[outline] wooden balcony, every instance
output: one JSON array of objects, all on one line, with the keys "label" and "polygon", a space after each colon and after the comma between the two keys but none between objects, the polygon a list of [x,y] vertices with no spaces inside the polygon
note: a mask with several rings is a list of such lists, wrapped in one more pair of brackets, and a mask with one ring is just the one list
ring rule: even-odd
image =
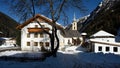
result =
[{"label": "wooden balcony", "polygon": [[[49,28],[44,28],[42,29],[42,28],[28,28],[28,32],[30,32],[30,33],[41,33],[44,32],[44,30],[49,31],[50,29]],[[43,29],[45,29],[43,30]]]}]

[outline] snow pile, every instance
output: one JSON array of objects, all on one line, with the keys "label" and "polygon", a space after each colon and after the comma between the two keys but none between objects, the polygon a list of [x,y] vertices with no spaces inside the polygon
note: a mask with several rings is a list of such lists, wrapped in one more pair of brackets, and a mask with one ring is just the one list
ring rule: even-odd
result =
[{"label": "snow pile", "polygon": [[0,48],[9,47],[14,47],[16,45],[10,44],[2,44],[0,47]]},{"label": "snow pile", "polygon": [[42,53],[40,52],[32,52],[20,51],[7,51],[3,52],[0,52],[0,58],[1,56],[5,56],[18,57],[23,57],[34,58],[38,58],[42,56]]},{"label": "snow pile", "polygon": [[86,51],[86,49],[80,46],[71,46],[69,47],[68,47],[64,50],[67,52],[75,52],[73,53],[77,52],[81,52]]}]

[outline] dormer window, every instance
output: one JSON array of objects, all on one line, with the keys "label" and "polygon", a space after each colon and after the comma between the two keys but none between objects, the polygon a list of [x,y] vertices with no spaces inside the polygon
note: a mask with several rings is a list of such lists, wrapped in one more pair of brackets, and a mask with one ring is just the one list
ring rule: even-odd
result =
[{"label": "dormer window", "polygon": [[35,28],[38,28],[38,25],[35,25]]}]

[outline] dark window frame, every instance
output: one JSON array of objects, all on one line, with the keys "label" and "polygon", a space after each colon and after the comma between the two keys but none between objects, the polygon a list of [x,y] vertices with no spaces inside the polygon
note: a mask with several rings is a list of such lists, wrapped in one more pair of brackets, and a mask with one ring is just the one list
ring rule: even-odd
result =
[{"label": "dark window frame", "polygon": [[47,42],[45,43],[46,47],[49,47],[49,42]]},{"label": "dark window frame", "polygon": [[102,46],[99,46],[98,49],[98,51],[102,51]]},{"label": "dark window frame", "polygon": [[30,33],[27,33],[27,38],[30,38]]},{"label": "dark window frame", "polygon": [[113,51],[116,52],[118,52],[118,47],[113,47]]},{"label": "dark window frame", "polygon": [[38,46],[38,42],[34,42],[34,46]]},{"label": "dark window frame", "polygon": [[40,34],[40,38],[41,38],[45,37],[43,35],[45,34],[41,33]]},{"label": "dark window frame", "polygon": [[107,52],[110,51],[110,47],[106,47],[106,50]]},{"label": "dark window frame", "polygon": [[30,46],[30,42],[27,42],[27,46]]},{"label": "dark window frame", "polygon": [[39,45],[42,46],[44,45],[43,42],[39,42]]},{"label": "dark window frame", "polygon": [[38,38],[38,33],[34,33],[34,38]]}]

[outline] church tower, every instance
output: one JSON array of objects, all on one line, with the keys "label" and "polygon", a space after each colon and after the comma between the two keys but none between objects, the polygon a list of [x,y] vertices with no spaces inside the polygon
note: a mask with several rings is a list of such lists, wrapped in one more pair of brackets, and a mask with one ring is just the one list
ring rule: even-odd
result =
[{"label": "church tower", "polygon": [[72,26],[72,30],[77,30],[77,21],[75,16],[75,12],[74,15]]}]

